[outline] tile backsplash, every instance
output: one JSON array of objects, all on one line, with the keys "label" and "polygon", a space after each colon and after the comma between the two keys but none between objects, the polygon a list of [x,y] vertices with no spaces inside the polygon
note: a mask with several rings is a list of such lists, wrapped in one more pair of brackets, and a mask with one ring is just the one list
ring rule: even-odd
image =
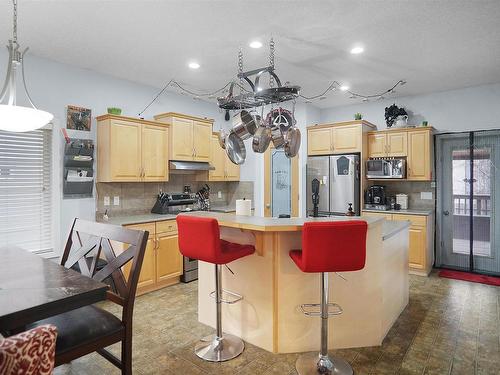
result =
[{"label": "tile backsplash", "polygon": [[[117,216],[149,213],[156,200],[156,195],[161,191],[169,193],[178,193],[183,191],[184,185],[190,185],[193,192],[197,192],[205,183],[196,181],[193,174],[171,174],[169,182],[154,182],[142,183],[138,182],[130,183],[97,183],[96,187],[97,193],[97,202],[96,215],[101,216],[107,208],[108,216]],[[242,198],[253,199],[253,193],[254,189],[253,182],[249,181],[241,181],[237,182],[206,182],[210,186],[210,198],[212,206],[218,206],[235,205],[235,201]],[[110,206],[104,206],[104,196],[110,197]],[[120,202],[117,206],[113,205],[114,196],[119,196]],[[218,192],[222,192],[219,199]]]},{"label": "tile backsplash", "polygon": [[[371,183],[368,185],[382,185],[386,187],[386,193],[390,196],[398,194],[408,194],[408,209],[421,209],[426,210],[435,208],[436,188],[432,187],[432,183],[428,181],[382,181],[384,182]],[[421,194],[423,192],[428,192],[432,193],[432,199],[422,199]]]}]

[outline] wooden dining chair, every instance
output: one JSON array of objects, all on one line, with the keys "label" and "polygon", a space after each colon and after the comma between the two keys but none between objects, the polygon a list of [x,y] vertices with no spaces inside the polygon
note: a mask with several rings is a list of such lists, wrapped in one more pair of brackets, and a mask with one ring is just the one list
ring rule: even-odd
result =
[{"label": "wooden dining chair", "polygon": [[[108,290],[107,295],[108,300],[121,306],[122,310],[121,319],[103,309],[93,305],[86,306],[81,308],[36,322],[28,326],[28,328],[46,324],[51,324],[57,327],[58,333],[56,351],[55,365],[58,366],[93,352],[97,352],[116,366],[121,369],[122,374],[132,374],[132,321],[134,304],[137,285],[149,233],[145,231],[128,229],[118,226],[75,219],[68,238],[61,261],[62,265],[69,269],[77,263],[81,273],[98,281],[104,281],[111,277],[117,293]],[[121,360],[109,352],[106,347],[121,341]],[[100,271],[96,270],[97,260],[104,257],[107,263]],[[123,274],[122,267],[131,261],[131,267],[127,277]]]}]

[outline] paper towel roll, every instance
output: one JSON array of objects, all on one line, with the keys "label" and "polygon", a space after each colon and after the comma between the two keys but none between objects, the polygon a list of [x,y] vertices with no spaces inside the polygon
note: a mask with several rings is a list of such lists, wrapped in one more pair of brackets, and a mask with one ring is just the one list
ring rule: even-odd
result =
[{"label": "paper towel roll", "polygon": [[249,216],[251,216],[251,205],[252,201],[251,200],[243,199],[239,199],[237,200],[236,201],[236,215]]}]

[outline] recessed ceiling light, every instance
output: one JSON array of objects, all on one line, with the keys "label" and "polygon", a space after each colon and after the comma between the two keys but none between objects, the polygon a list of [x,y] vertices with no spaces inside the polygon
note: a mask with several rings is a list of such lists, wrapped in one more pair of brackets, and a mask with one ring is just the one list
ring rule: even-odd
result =
[{"label": "recessed ceiling light", "polygon": [[352,53],[350,54],[359,54],[363,52],[364,52],[364,48],[359,46],[352,48],[350,52]]},{"label": "recessed ceiling light", "polygon": [[188,65],[188,67],[192,69],[196,69],[200,68],[200,64],[196,62],[190,62]]},{"label": "recessed ceiling light", "polygon": [[256,40],[251,42],[250,42],[249,46],[252,48],[257,49],[257,48],[261,48],[263,44],[262,43],[262,42]]},{"label": "recessed ceiling light", "polygon": [[340,89],[341,91],[345,91],[349,90],[349,86],[345,85],[341,86]]}]

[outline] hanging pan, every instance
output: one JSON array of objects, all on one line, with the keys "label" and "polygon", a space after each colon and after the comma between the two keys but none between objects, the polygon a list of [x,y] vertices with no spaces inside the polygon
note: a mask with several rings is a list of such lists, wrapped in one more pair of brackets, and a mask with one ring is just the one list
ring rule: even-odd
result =
[{"label": "hanging pan", "polygon": [[285,132],[285,143],[284,148],[285,154],[288,158],[292,158],[297,155],[300,148],[301,138],[301,134],[299,129],[294,126]]},{"label": "hanging pan", "polygon": [[225,144],[226,148],[226,152],[230,160],[235,164],[239,165],[243,164],[246,158],[246,149],[243,140],[236,134],[233,131],[227,136]]}]

